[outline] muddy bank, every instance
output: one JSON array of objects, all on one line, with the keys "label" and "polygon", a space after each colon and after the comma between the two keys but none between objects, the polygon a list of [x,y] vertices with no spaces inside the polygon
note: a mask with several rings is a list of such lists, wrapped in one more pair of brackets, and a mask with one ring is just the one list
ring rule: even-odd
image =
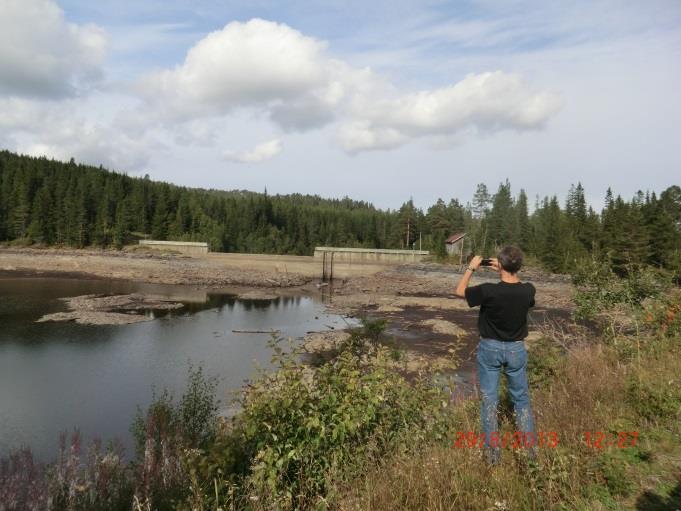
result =
[{"label": "muddy bank", "polygon": [[[56,276],[80,278],[100,278],[160,284],[187,285],[213,289],[241,287],[243,293],[252,292],[271,296],[287,289],[303,288],[318,292],[314,283],[319,283],[319,265],[310,257],[281,256],[254,254],[210,254],[205,257],[189,257],[182,255],[148,251],[140,251],[45,249],[0,247],[0,276]],[[382,306],[384,311],[398,311],[405,306],[416,305],[439,308],[465,308],[465,303],[453,297],[453,289],[460,275],[455,267],[434,263],[399,266],[372,274],[337,280],[319,290],[323,296],[333,297],[329,302],[334,308],[350,312],[372,305]],[[565,276],[551,276],[535,270],[524,270],[520,278],[532,281],[537,288],[537,301],[547,308],[571,308],[571,286]],[[481,270],[473,277],[472,284],[496,280],[496,276],[492,271]]]},{"label": "muddy bank", "polygon": [[[414,378],[420,373],[439,373],[445,377],[452,377],[456,385],[451,399],[461,399],[473,395],[477,388],[477,372],[476,351],[479,340],[477,325],[478,310],[459,307],[448,303],[440,309],[431,302],[428,306],[410,304],[402,307],[366,306],[355,310],[355,314],[372,319],[387,319],[387,327],[381,339],[382,344],[397,348],[403,356],[397,364],[408,378]],[[528,351],[532,351],[534,343],[547,336],[551,337],[553,333],[549,328],[561,328],[565,331],[572,329],[570,315],[563,309],[552,309],[540,308],[530,313],[529,322],[529,334],[525,341]],[[311,332],[302,340],[305,350],[313,355],[313,360],[325,360],[330,358],[334,351],[348,336],[347,331]]]},{"label": "muddy bank", "polygon": [[[387,312],[393,309],[397,311],[407,305],[420,305],[426,307],[453,309],[468,309],[465,301],[454,296],[453,291],[461,276],[450,267],[432,263],[428,265],[407,265],[358,278],[335,282],[327,292],[332,297],[331,302],[340,310],[345,307],[377,305]],[[521,271],[521,280],[532,282],[537,290],[536,298],[538,306],[556,309],[572,309],[573,287],[565,276],[548,277],[536,270]],[[476,272],[469,285],[476,285],[483,282],[498,282],[498,275],[490,270],[484,269]]]},{"label": "muddy bank", "polygon": [[[329,309],[335,312],[355,316],[366,316],[373,319],[387,319],[388,325],[384,337],[384,342],[394,344],[403,350],[407,359],[407,372],[414,373],[422,370],[437,369],[454,376],[463,394],[471,394],[476,384],[476,371],[475,352],[479,338],[477,326],[478,308],[470,309],[464,300],[454,296],[453,291],[461,276],[450,267],[431,264],[407,265],[365,277],[336,282],[322,291]],[[545,275],[538,271],[525,271],[520,279],[533,282],[537,290],[536,307],[530,311],[527,345],[530,351],[533,343],[547,333],[547,328],[571,329],[571,318],[573,287],[565,276]],[[498,281],[497,273],[483,270],[474,275],[470,285]]]},{"label": "muddy bank", "polygon": [[59,299],[67,304],[68,312],[60,312],[44,315],[35,322],[65,322],[74,321],[79,324],[100,325],[120,325],[155,320],[155,314],[183,308],[183,304],[163,297],[136,293],[125,295],[86,295]]}]

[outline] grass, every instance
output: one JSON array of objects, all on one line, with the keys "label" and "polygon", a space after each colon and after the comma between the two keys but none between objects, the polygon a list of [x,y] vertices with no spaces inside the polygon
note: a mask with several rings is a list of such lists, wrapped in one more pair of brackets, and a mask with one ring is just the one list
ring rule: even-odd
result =
[{"label": "grass", "polygon": [[[639,358],[622,363],[618,347],[601,343],[574,345],[552,368],[553,375],[531,391],[539,431],[556,432],[559,438],[558,447],[539,449],[537,464],[529,463],[522,452],[505,449],[500,466],[492,467],[483,462],[479,449],[452,448],[451,444],[423,443],[417,455],[395,455],[382,461],[368,473],[340,489],[338,508],[345,510],[421,509],[426,510],[462,509],[472,510],[617,509],[675,509],[681,507],[681,377],[681,341],[676,338],[649,339]],[[638,441],[634,447],[606,446],[600,449],[587,446],[584,437],[586,431],[616,435],[619,431],[638,432]],[[480,431],[477,403],[467,403],[455,410],[457,429],[449,432],[452,441],[457,431]],[[552,349],[550,342],[532,352],[531,357],[541,358],[543,350]],[[507,422],[501,427],[512,432],[512,425]],[[539,364],[534,370],[545,370]]]}]

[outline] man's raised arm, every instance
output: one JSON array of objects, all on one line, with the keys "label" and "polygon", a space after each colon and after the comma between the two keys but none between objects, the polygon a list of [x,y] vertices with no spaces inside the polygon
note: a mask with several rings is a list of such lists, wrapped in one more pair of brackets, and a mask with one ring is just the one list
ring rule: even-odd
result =
[{"label": "man's raised arm", "polygon": [[465,298],[465,291],[472,276],[473,272],[477,270],[482,260],[482,257],[476,255],[470,262],[467,268],[457,286],[454,293],[457,297],[461,298]]}]

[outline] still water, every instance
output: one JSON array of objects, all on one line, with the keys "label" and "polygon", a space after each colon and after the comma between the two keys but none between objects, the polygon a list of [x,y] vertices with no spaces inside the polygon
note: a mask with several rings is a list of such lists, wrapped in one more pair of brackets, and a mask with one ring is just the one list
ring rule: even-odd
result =
[{"label": "still water", "polygon": [[[97,436],[105,441],[115,438],[122,440],[128,454],[132,452],[129,429],[138,405],[144,406],[150,402],[153,390],[167,389],[177,397],[184,391],[189,363],[202,366],[206,375],[219,377],[218,391],[224,411],[228,410],[233,392],[254,374],[254,360],[266,367],[271,359],[267,345],[269,334],[237,334],[231,330],[279,330],[283,336],[300,337],[308,331],[344,327],[345,319],[325,313],[323,305],[309,297],[281,297],[271,300],[242,300],[228,294],[210,294],[190,287],[154,285],[115,281],[48,278],[0,278],[0,458],[23,445],[30,446],[37,458],[48,460],[56,456],[58,433],[78,427],[87,440]],[[186,307],[149,322],[118,326],[95,326],[70,323],[35,323],[42,315],[66,309],[60,297],[98,293],[115,294],[133,292],[165,295],[184,303]]]}]

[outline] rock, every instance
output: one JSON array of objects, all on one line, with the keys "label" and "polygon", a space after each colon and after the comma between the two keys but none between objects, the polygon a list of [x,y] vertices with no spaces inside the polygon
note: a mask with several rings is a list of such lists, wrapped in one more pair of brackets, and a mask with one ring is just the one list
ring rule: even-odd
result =
[{"label": "rock", "polygon": [[80,324],[95,325],[122,325],[150,321],[154,318],[145,315],[103,312],[78,311],[76,312],[62,312],[45,315],[36,321],[40,323],[45,322],[75,322]]},{"label": "rock", "polygon": [[183,304],[161,296],[134,293],[125,295],[84,295],[75,297],[63,298],[71,312],[62,312],[44,315],[36,322],[63,322],[74,321],[80,324],[105,325],[117,325],[143,322],[153,320],[153,316],[145,314],[149,311],[163,311],[174,310],[182,308]]}]

